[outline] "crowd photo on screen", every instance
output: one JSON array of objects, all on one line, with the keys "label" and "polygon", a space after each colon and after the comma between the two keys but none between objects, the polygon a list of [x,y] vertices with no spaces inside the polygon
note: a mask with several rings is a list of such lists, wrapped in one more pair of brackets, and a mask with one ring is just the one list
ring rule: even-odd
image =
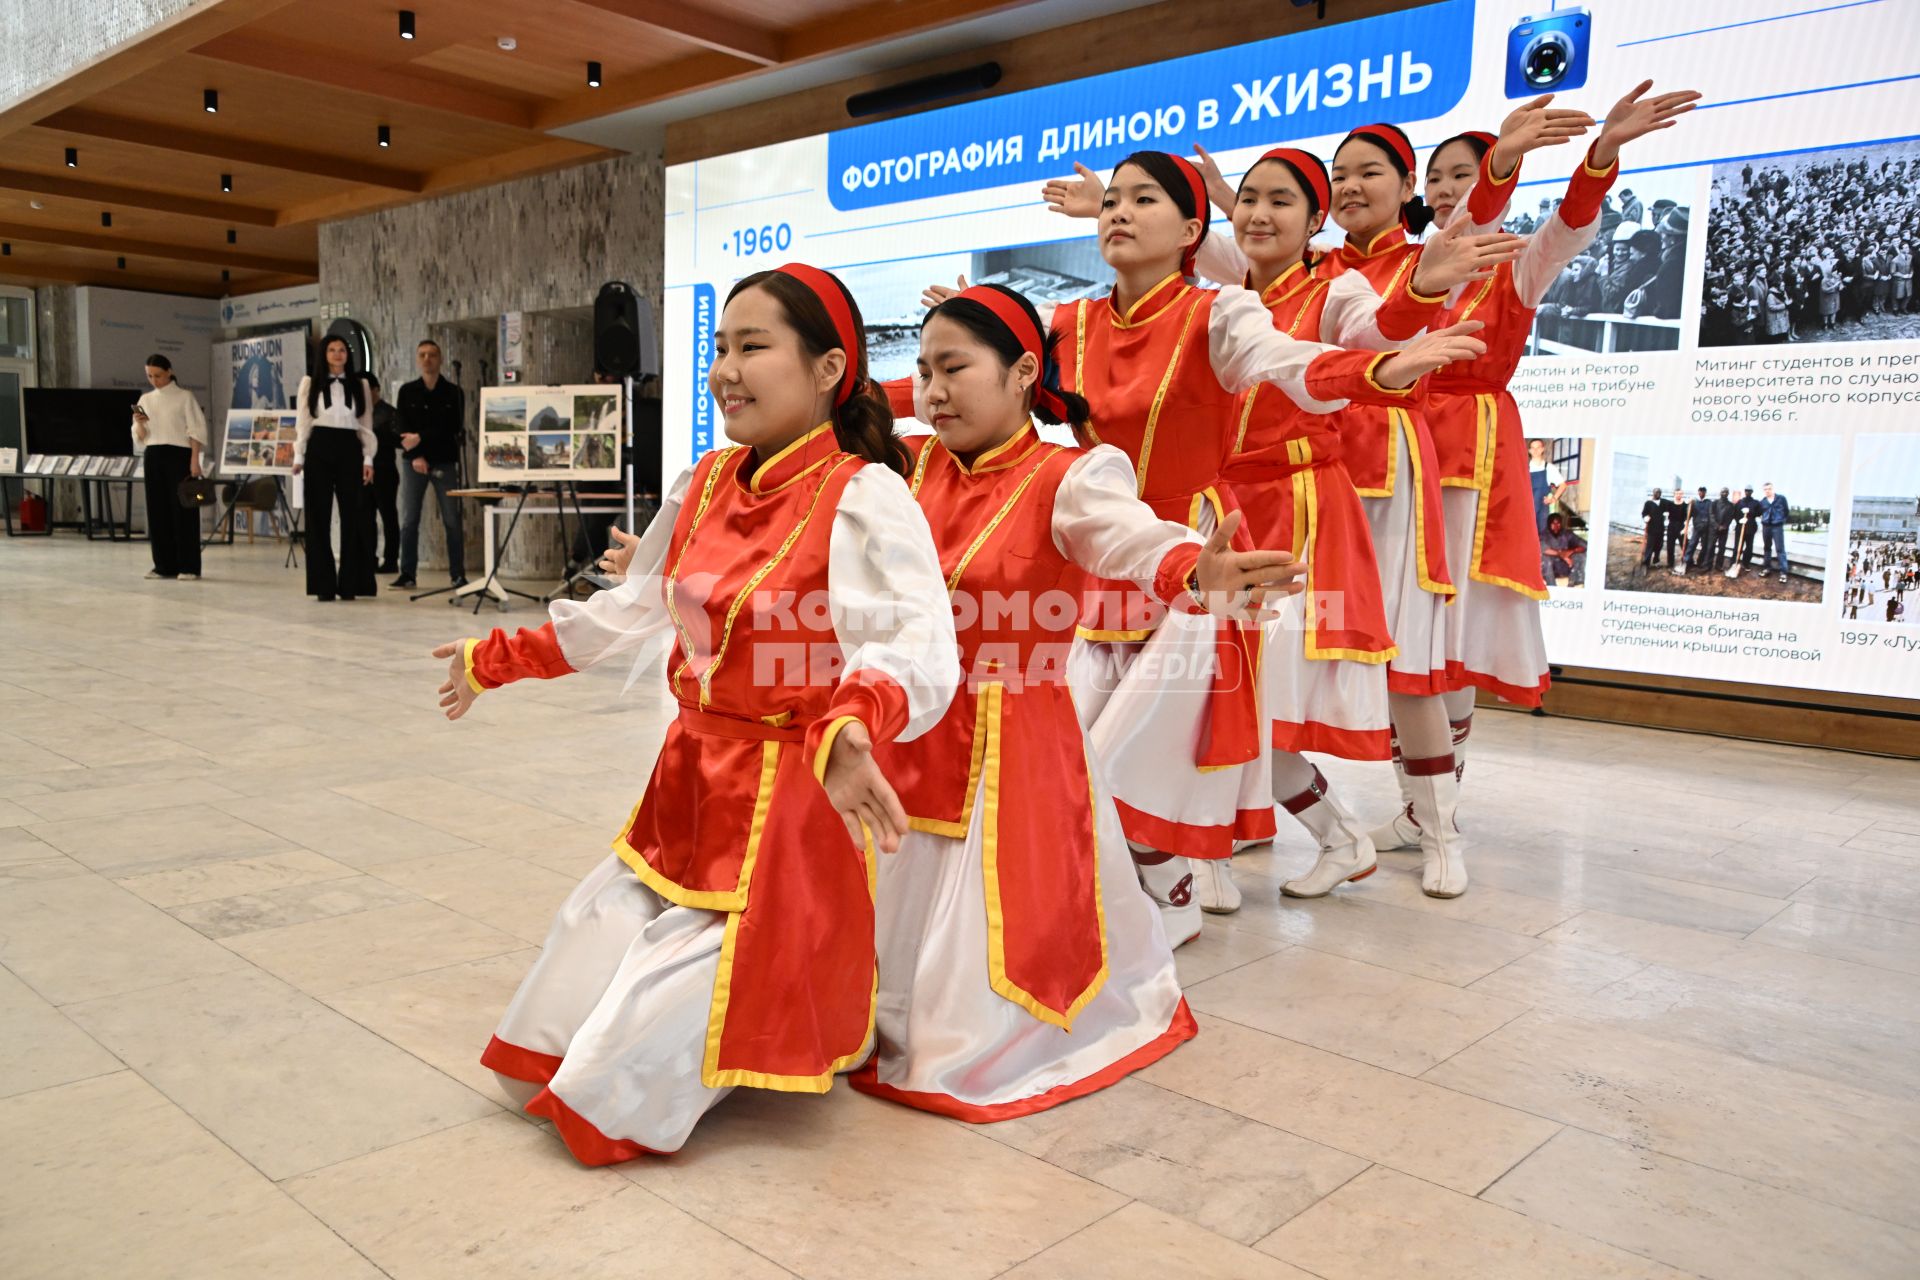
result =
[{"label": "crowd photo on screen", "polygon": [[1862,435],[1856,439],[1846,566],[1840,605],[1842,621],[1891,625],[1920,625],[1920,435]]},{"label": "crowd photo on screen", "polygon": [[1920,140],[1726,163],[1713,168],[1700,339],[1701,347],[1774,343],[1920,339],[1920,311],[1914,292],[1915,255],[1920,248]]},{"label": "crowd photo on screen", "polygon": [[[1598,230],[1589,246],[1564,267],[1537,309],[1527,354],[1549,356],[1566,353],[1662,351],[1678,349],[1685,297],[1685,277],[1691,208],[1697,187],[1691,171],[1634,174],[1602,199]],[[1516,196],[1503,229],[1529,235],[1548,223],[1561,201],[1549,195],[1530,202],[1524,193]]]}]

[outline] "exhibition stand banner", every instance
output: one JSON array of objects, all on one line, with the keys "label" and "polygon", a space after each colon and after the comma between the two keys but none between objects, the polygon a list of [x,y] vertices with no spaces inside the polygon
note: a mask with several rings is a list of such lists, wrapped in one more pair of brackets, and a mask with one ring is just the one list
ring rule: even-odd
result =
[{"label": "exhibition stand banner", "polygon": [[307,374],[307,330],[297,330],[213,343],[212,374],[216,405],[225,409],[280,410],[290,408],[302,378]]},{"label": "exhibition stand banner", "polygon": [[624,428],[622,387],[589,384],[539,387],[517,385],[481,388],[481,438],[479,454],[479,479],[484,482],[611,480],[621,477],[619,444]]},{"label": "exhibition stand banner", "polygon": [[[1920,45],[1909,0],[1797,3],[1792,0],[1634,0],[1548,5],[1538,0],[1444,0],[1417,8],[669,167],[667,174],[663,475],[671,477],[726,437],[705,384],[721,305],[738,278],[795,259],[836,271],[861,304],[877,380],[913,373],[924,288],[958,278],[1015,286],[1040,305],[1104,296],[1112,285],[1089,223],[1048,212],[1038,186],[1082,163],[1104,176],[1131,150],[1211,151],[1232,183],[1271,145],[1299,145],[1329,160],[1348,128],[1380,119],[1403,126],[1420,155],[1464,129],[1493,130],[1519,102],[1547,89],[1597,118],[1639,81],[1704,93],[1698,111],[1630,148],[1592,244],[1546,294],[1511,389],[1554,477],[1560,516],[1586,543],[1581,565],[1560,564],[1543,615],[1553,663],[1907,697],[1920,696],[1920,306],[1912,277],[1920,243]],[[1507,230],[1530,234],[1548,218],[1585,151],[1577,144],[1530,155],[1508,210]],[[1315,244],[1333,248],[1343,235],[1332,222]]]}]

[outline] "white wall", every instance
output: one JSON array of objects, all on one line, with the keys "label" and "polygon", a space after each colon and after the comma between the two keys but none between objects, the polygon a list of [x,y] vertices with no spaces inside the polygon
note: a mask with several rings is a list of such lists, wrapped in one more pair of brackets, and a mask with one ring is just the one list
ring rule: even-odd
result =
[{"label": "white wall", "polygon": [[211,342],[221,322],[219,300],[83,286],[76,290],[76,345],[75,386],[109,389],[145,389],[144,361],[152,353],[164,354],[172,364],[177,381],[200,397],[205,409],[210,381]]}]

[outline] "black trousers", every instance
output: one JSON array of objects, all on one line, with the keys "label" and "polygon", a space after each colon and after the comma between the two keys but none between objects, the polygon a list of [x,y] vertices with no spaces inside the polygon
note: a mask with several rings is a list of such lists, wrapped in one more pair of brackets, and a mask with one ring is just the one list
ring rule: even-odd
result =
[{"label": "black trousers", "polygon": [[384,573],[397,571],[399,548],[399,520],[397,499],[400,481],[398,470],[393,460],[392,451],[383,448],[377,455],[368,514],[368,546],[373,547],[373,518],[377,515],[381,533],[379,562]]},{"label": "black trousers", "polygon": [[145,456],[144,489],[146,500],[148,530],[155,572],[167,577],[201,573],[200,517],[198,508],[182,507],[178,500],[177,487],[189,477],[191,448],[157,444],[148,446]]},{"label": "black trousers", "polygon": [[[307,593],[319,597],[337,596],[348,599],[376,594],[375,565],[371,543],[370,486],[362,482],[363,462],[359,436],[349,429],[315,426],[308,437],[304,466],[306,577]],[[336,503],[339,510],[340,548],[337,569],[332,545],[333,514]]]}]

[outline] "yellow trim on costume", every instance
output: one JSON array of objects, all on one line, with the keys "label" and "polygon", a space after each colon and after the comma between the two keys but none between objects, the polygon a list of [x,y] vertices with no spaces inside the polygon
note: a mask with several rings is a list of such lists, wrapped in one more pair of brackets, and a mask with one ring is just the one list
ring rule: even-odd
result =
[{"label": "yellow trim on costume", "polygon": [[831,750],[841,731],[850,723],[860,722],[859,717],[852,715],[841,715],[830,722],[823,736],[810,767],[816,781],[824,782],[824,773]]},{"label": "yellow trim on costume", "polygon": [[[744,1086],[791,1092],[826,1093],[835,1075],[868,1053],[877,1005],[877,966],[871,990],[866,1030],[855,1051],[833,1062],[819,1075],[786,1075],[739,1069],[720,1070],[718,1059],[730,997],[737,936],[745,910],[744,900],[739,908],[728,911],[710,1007],[701,1076],[703,1085],[710,1088]],[[743,895],[757,852],[782,742],[763,742],[762,791],[757,799],[752,831],[742,870]],[[870,838],[862,852],[871,902],[875,892],[876,871]]]},{"label": "yellow trim on costume", "polygon": [[921,450],[909,483],[910,493],[917,498],[924,481],[934,449],[940,447],[937,436],[930,438]]},{"label": "yellow trim on costume", "polygon": [[1499,277],[1499,269],[1509,264],[1502,263],[1497,265],[1494,274],[1490,275],[1473,299],[1468,303],[1453,320],[1456,325],[1470,319],[1474,311],[1485,301],[1492,291]]},{"label": "yellow trim on costume", "polygon": [[963,474],[976,475],[1010,466],[1019,461],[1018,457],[1006,458],[1006,454],[1021,443],[1037,444],[1038,437],[1030,417],[1006,440],[982,452],[970,467],[949,451],[949,456]]},{"label": "yellow trim on costume", "polygon": [[1084,299],[1076,304],[1076,360],[1074,372],[1075,385],[1072,389],[1075,393],[1084,395],[1085,380],[1084,375],[1087,314],[1089,307]]},{"label": "yellow trim on costume", "polygon": [[463,661],[465,677],[472,691],[477,694],[487,691],[477,678],[474,671],[474,652],[480,641],[476,638],[469,638],[464,641],[463,650]]},{"label": "yellow trim on costume", "polygon": [[1248,430],[1255,397],[1263,384],[1257,383],[1246,393],[1236,435],[1231,453],[1238,454],[1243,450]]},{"label": "yellow trim on costume", "polygon": [[983,810],[982,869],[988,929],[989,986],[994,992],[1042,1022],[1070,1032],[1073,1021],[1104,986],[1109,974],[1107,934],[1101,898],[1098,859],[1098,809],[1090,787],[1093,774],[1091,760],[1086,763],[1089,785],[1088,819],[1093,838],[1094,888],[1102,960],[1098,972],[1064,1012],[1053,1009],[1013,981],[1007,972],[1005,948],[1005,919],[998,881],[998,829],[1001,762],[999,724],[1003,713],[1001,684],[987,684],[982,695],[992,727],[992,742],[980,780]]},{"label": "yellow trim on costume", "polygon": [[1189,309],[1175,343],[1174,351],[1157,389],[1146,421],[1137,468],[1137,496],[1143,495],[1146,487],[1148,471],[1159,417],[1167,394],[1186,348],[1186,340],[1192,321],[1203,299],[1196,296]]},{"label": "yellow trim on costume", "polygon": [[946,581],[946,589],[950,595],[954,592],[961,577],[985,543],[1019,502],[1048,459],[1044,456],[1020,481],[1006,501],[974,539],[959,559]]},{"label": "yellow trim on costume", "polygon": [[[1547,591],[1484,572],[1481,567],[1483,563],[1492,479],[1494,442],[1497,429],[1498,398],[1490,394],[1480,393],[1476,397],[1481,438],[1477,443],[1475,487],[1478,491],[1473,548],[1469,566],[1469,576],[1474,581],[1507,588],[1530,599],[1544,601],[1550,597]],[[1484,458],[1485,479],[1481,480],[1481,464]]]},{"label": "yellow trim on costume", "polygon": [[1137,327],[1151,321],[1170,308],[1177,299],[1179,291],[1175,290],[1165,306],[1144,317],[1138,317],[1136,313],[1171,282],[1184,280],[1177,270],[1160,280],[1130,306],[1123,316],[1109,308],[1114,324],[1122,328]]},{"label": "yellow trim on costume", "polygon": [[1488,181],[1491,186],[1504,186],[1514,181],[1520,169],[1520,164],[1517,160],[1507,175],[1503,177],[1493,172],[1493,149],[1489,148],[1486,161],[1482,169]]},{"label": "yellow trim on costume", "polygon": [[[751,576],[729,605],[720,640],[710,661],[699,677],[700,705],[703,709],[709,703],[711,683],[726,653],[737,616],[747,599],[791,550],[810,523],[825,485],[821,484],[814,492],[806,510],[772,557]],[[850,456],[843,456],[834,465],[834,470],[858,460]]]},{"label": "yellow trim on costume", "polygon": [[[1311,278],[1305,275],[1307,269],[1305,261],[1298,261],[1290,266],[1264,288],[1260,293],[1261,300],[1270,308],[1289,297]],[[1293,285],[1277,296],[1274,291],[1291,280]],[[1296,272],[1303,273],[1300,280],[1292,280]]]},{"label": "yellow trim on costume", "polygon": [[987,717],[987,706],[984,698],[976,697],[976,713],[971,745],[969,772],[964,795],[963,807],[958,819],[953,821],[916,817],[909,817],[910,828],[932,834],[957,839],[964,839],[970,828],[974,803],[983,769],[987,739],[991,730]]},{"label": "yellow trim on costume", "polygon": [[1396,222],[1385,228],[1370,239],[1364,248],[1356,248],[1351,238],[1346,239],[1342,247],[1353,254],[1363,258],[1372,258],[1399,246],[1390,244],[1384,248],[1376,249],[1380,241],[1394,234],[1403,232],[1403,227]]},{"label": "yellow trim on costume", "polygon": [[680,906],[733,913],[745,911],[751,874],[757,859],[773,791],[781,743],[769,740],[762,743],[762,764],[745,852],[735,888],[731,890],[691,890],[674,882],[649,864],[630,844],[627,838],[644,800],[637,804],[611,846],[616,854],[646,886],[668,901]]},{"label": "yellow trim on costume", "polygon": [[744,447],[732,446],[718,452],[710,464],[680,552],[669,569],[664,593],[667,610],[680,642],[683,653],[683,662],[669,677],[670,688],[678,697],[680,682],[689,668],[694,656],[694,645],[677,608],[674,585],[678,580],[680,567],[692,545],[694,537],[708,507],[721,472]]},{"label": "yellow trim on costume", "polygon": [[1380,365],[1393,356],[1396,352],[1383,352],[1370,362],[1364,371],[1363,376],[1368,385],[1381,394],[1408,397],[1412,394],[1413,386],[1402,388],[1387,388],[1377,380],[1375,375]]},{"label": "yellow trim on costume", "polygon": [[1588,176],[1598,179],[1604,179],[1616,177],[1618,173],[1619,158],[1617,154],[1609,166],[1603,169],[1595,169],[1591,163],[1591,147],[1587,155],[1583,159],[1582,168]]},{"label": "yellow trim on costume", "polygon": [[[1451,604],[1457,589],[1453,585],[1441,583],[1429,577],[1427,570],[1428,529],[1424,493],[1423,474],[1417,442],[1410,418],[1404,410],[1388,409],[1391,424],[1403,432],[1406,441],[1413,478],[1412,500],[1414,504],[1416,539],[1416,568],[1421,588],[1430,592],[1446,596]],[[1396,446],[1389,456],[1398,456]]]},{"label": "yellow trim on costume", "polygon": [[1153,635],[1153,628],[1137,629],[1092,629],[1076,625],[1076,637],[1094,642],[1129,643],[1145,641]]},{"label": "yellow trim on costume", "polygon": [[803,449],[822,434],[833,430],[833,424],[829,421],[811,430],[781,449],[758,466],[748,484],[749,491],[757,494],[774,493],[810,472],[822,462],[826,461],[825,457],[771,488],[764,490],[760,487],[761,478],[796,451]]},{"label": "yellow trim on costume", "polygon": [[[1343,647],[1322,647],[1316,640],[1317,630],[1315,572],[1318,520],[1317,478],[1311,469],[1303,469],[1292,476],[1295,517],[1293,554],[1307,565],[1306,582],[1303,592],[1303,641],[1305,657],[1310,660],[1349,661],[1375,665],[1388,662],[1400,654],[1396,643],[1379,652]],[[1309,440],[1289,441],[1290,460],[1305,468],[1313,461]],[[1301,445],[1296,458],[1292,445]]]}]

